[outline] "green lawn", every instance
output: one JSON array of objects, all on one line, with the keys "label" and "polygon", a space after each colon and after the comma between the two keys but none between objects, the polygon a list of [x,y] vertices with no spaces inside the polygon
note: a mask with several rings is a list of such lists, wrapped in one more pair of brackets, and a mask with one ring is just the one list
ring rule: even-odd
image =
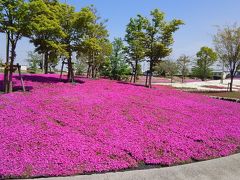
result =
[{"label": "green lawn", "polygon": [[207,93],[203,93],[209,96],[215,96],[222,97],[231,98],[235,98],[240,99],[240,92],[205,92]]}]

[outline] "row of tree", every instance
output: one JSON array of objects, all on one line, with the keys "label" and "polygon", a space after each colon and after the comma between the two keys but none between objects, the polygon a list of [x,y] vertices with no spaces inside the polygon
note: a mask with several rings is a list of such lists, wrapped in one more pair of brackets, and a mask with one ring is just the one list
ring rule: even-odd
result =
[{"label": "row of tree", "polygon": [[40,54],[44,54],[44,61],[43,65],[46,74],[49,70],[49,64],[57,62],[60,58],[68,62],[68,80],[70,80],[72,69],[72,62],[73,56],[83,57],[87,59],[88,69],[88,76],[95,77],[102,63],[111,53],[111,44],[108,38],[108,32],[105,26],[105,21],[98,16],[95,8],[91,6],[83,8],[77,13],[72,6],[62,3],[57,0],[31,0],[27,1],[23,0],[0,0],[0,32],[5,33],[7,37],[7,54],[5,68],[5,92],[12,92],[12,77],[17,45],[18,41],[24,37],[29,38],[31,43],[36,47],[35,51]]},{"label": "row of tree", "polygon": [[169,59],[163,61],[157,64],[154,68],[155,72],[159,75],[162,76],[170,76],[171,78],[171,83],[173,80],[173,76],[178,75],[180,75],[182,79],[182,82],[184,82],[184,79],[188,76],[196,77],[199,78],[204,81],[208,78],[212,78],[212,71],[211,67],[217,60],[217,55],[211,48],[207,47],[202,47],[198,53],[197,51],[196,58],[192,58],[186,55],[181,55],[177,60]]},{"label": "row of tree", "polygon": [[172,46],[174,42],[173,34],[179,29],[180,25],[184,24],[182,20],[174,19],[169,22],[165,20],[165,14],[158,9],[156,9],[150,12],[151,18],[149,18],[139,15],[135,18],[131,18],[130,22],[127,26],[125,40],[127,43],[126,52],[127,50],[128,61],[131,65],[133,69],[134,77],[134,83],[136,82],[137,72],[137,68],[140,61],[145,61],[149,62],[150,67],[147,76],[146,82],[146,86],[151,87],[152,85],[152,75],[154,70],[154,66],[160,62],[164,60],[164,58],[170,55],[172,51]]},{"label": "row of tree", "polygon": [[[140,15],[135,18],[131,18],[126,30],[125,40],[128,45],[124,46],[120,39],[116,39],[113,44],[113,59],[112,63],[116,65],[116,60],[119,62],[124,62],[120,59],[125,59],[132,69],[132,73],[134,76],[133,82],[136,82],[140,62],[145,61],[149,62],[151,68],[147,72],[146,86],[151,87],[151,77],[154,71],[160,72],[160,74],[165,72],[172,77],[174,74],[178,73],[182,75],[182,82],[189,71],[190,67],[192,67],[192,76],[200,78],[204,81],[208,78],[212,76],[212,67],[217,61],[221,62],[222,66],[227,68],[230,73],[230,91],[232,91],[233,84],[233,80],[238,70],[240,70],[240,28],[236,24],[232,26],[226,26],[222,28],[219,28],[217,34],[213,36],[213,41],[215,49],[214,50],[206,46],[202,47],[193,60],[189,57],[185,55],[180,56],[176,61],[172,60],[165,60],[172,52],[173,34],[184,22],[175,19],[169,22],[164,21],[165,16],[163,12],[162,12],[157,9],[151,12],[151,18],[149,19]],[[130,72],[125,70],[120,72]]]},{"label": "row of tree", "polygon": [[[216,35],[214,35],[213,40],[215,50],[208,47],[202,47],[199,52],[198,51],[194,60],[194,64],[192,70],[192,76],[200,78],[204,81],[208,78],[212,76],[212,71],[211,67],[217,61],[221,63],[223,67],[227,68],[230,74],[230,91],[234,90],[233,89],[233,80],[237,73],[240,69],[240,28],[235,24],[232,26],[227,26],[219,29]],[[183,55],[175,62],[169,60],[158,64],[154,69],[160,73],[167,72],[172,78],[179,70],[182,77],[182,81],[188,73],[191,60],[189,56]],[[222,76],[223,79],[223,73]]]}]

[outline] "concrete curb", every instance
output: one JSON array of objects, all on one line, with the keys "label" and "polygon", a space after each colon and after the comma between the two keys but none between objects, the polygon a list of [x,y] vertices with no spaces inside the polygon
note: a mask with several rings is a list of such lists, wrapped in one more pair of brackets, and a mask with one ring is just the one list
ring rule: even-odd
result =
[{"label": "concrete curb", "polygon": [[100,180],[240,180],[240,154],[236,154],[231,156],[212,160],[195,163],[185,165],[177,166],[166,168],[153,169],[147,170],[141,170],[121,172],[101,174],[87,175],[67,177],[43,178],[40,180]]}]

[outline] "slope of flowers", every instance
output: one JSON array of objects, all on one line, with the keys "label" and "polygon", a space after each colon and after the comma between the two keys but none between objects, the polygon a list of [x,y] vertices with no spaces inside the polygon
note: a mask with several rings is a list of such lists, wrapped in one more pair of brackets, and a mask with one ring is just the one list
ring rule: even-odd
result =
[{"label": "slope of flowers", "polygon": [[[150,89],[139,86],[130,85],[108,80],[95,80],[79,79],[77,84],[67,84],[59,81],[57,75],[35,75],[33,76],[25,76],[25,83],[30,92],[18,92],[0,95],[0,178],[14,177],[60,176],[119,170],[136,167],[146,164],[154,164],[166,166],[191,162],[195,160],[205,160],[229,155],[238,152],[240,145],[240,104],[211,99],[201,95],[191,94],[175,90],[168,87],[157,87]],[[19,80],[15,79],[15,87],[19,86]]]}]

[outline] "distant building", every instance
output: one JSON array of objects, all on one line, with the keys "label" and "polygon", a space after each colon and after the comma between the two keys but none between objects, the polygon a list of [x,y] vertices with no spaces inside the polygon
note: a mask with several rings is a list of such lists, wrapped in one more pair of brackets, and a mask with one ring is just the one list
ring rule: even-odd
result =
[{"label": "distant building", "polygon": [[221,79],[223,74],[223,79],[226,79],[228,77],[229,73],[230,72],[226,71],[222,72],[221,70],[213,70],[212,72],[214,80],[215,79]]},{"label": "distant building", "polygon": [[[212,74],[213,72],[213,78],[216,79],[221,79],[222,77],[222,70],[213,70]],[[224,71],[223,74],[223,79],[226,79],[230,77],[230,72],[228,71]],[[240,71],[237,72],[235,77],[240,78]]]},{"label": "distant building", "polygon": [[27,71],[28,67],[27,65],[21,65],[21,71]]},{"label": "distant building", "polygon": [[[225,67],[221,67],[223,66],[221,62],[219,61],[218,61],[212,66],[211,67],[211,68],[213,71],[212,70],[213,74],[213,78],[216,79],[221,79],[223,70],[224,69],[223,79],[231,78],[230,77],[230,71]],[[239,68],[238,72],[237,72],[235,77],[238,78],[240,78],[240,70]]]},{"label": "distant building", "polygon": [[[27,71],[28,67],[27,65],[21,65],[21,71]],[[3,65],[2,68],[0,65],[0,70],[3,71],[4,69]]]}]

